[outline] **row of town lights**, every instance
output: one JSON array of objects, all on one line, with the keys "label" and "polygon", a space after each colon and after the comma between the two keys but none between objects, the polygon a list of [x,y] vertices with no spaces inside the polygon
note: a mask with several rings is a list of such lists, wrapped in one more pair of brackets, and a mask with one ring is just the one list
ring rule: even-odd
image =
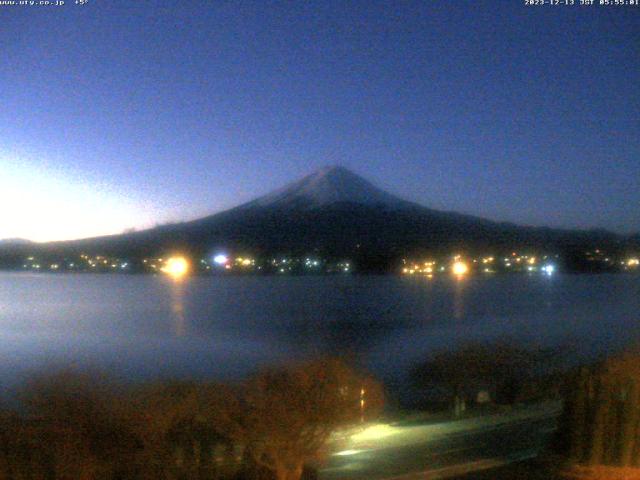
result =
[{"label": "row of town lights", "polygon": [[[406,274],[426,274],[430,279],[436,270],[443,272],[447,269],[444,265],[436,269],[436,261],[427,261],[423,263],[414,263],[410,266],[404,267],[402,272]],[[512,262],[525,265],[528,272],[532,272],[537,270],[536,264],[538,260],[535,256],[518,256],[514,252],[511,257],[504,257],[505,267],[511,267]],[[469,263],[463,260],[461,255],[455,255],[449,267],[450,271],[456,276],[461,277],[469,273],[470,269]],[[483,270],[486,273],[492,273],[495,271],[485,265],[491,264],[495,261],[495,257],[484,257],[479,261],[486,266]],[[546,263],[539,269],[543,272],[550,275],[555,272],[556,268],[552,263]],[[474,259],[472,263],[478,263],[478,259]]]},{"label": "row of town lights", "polygon": [[[190,271],[190,262],[183,256],[178,255],[167,258],[157,258],[157,264],[155,259],[144,259],[142,263],[155,270],[159,270],[174,277],[182,277]],[[79,255],[92,269],[98,266],[125,269],[129,266],[129,262],[100,256],[91,257],[85,254]],[[233,264],[240,267],[253,267],[256,262],[253,258],[238,257],[233,260],[225,254],[220,253],[213,257],[213,262],[220,267],[231,269]],[[415,263],[402,269],[404,274],[426,274],[429,278],[437,271],[443,272],[448,268],[444,266],[436,267],[436,261],[427,261],[420,264]],[[504,266],[508,268],[515,264],[520,264],[530,272],[537,270],[538,259],[534,256],[518,256],[515,252],[509,257],[504,257]],[[462,255],[456,255],[449,267],[450,271],[456,276],[461,277],[467,275],[470,271],[470,266],[468,262],[462,259]],[[485,257],[480,259],[474,259],[473,263],[481,262],[484,266],[483,271],[487,273],[495,272],[490,267],[495,261],[495,257]],[[636,257],[631,257],[620,263],[628,269],[637,269],[640,265],[640,259]],[[27,258],[28,263],[23,264],[23,268],[41,269],[41,264],[32,256]],[[540,271],[550,275],[557,269],[553,263],[547,262],[540,266]],[[272,263],[278,267],[285,267],[291,271],[289,259],[284,258],[280,260],[273,259]],[[305,263],[306,268],[314,268],[320,266],[320,261],[316,259],[306,258]],[[338,264],[338,268],[346,272],[350,270],[351,264],[344,262]],[[61,268],[60,263],[53,263],[48,266],[50,270],[57,270]],[[76,263],[68,263],[69,268],[75,268]],[[279,272],[284,272],[286,268],[280,268]],[[207,263],[204,259],[201,263]]]}]

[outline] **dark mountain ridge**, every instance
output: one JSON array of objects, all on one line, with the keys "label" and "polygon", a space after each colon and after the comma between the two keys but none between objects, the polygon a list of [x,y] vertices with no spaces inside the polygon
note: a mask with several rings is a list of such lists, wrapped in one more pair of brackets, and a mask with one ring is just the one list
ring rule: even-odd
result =
[{"label": "dark mountain ridge", "polygon": [[638,248],[637,237],[619,235],[605,230],[571,230],[524,226],[492,221],[473,216],[435,210],[398,198],[376,187],[361,177],[341,167],[327,167],[274,192],[237,207],[193,221],[161,226],[137,232],[71,241],[15,245],[10,248],[0,247],[0,256],[18,256],[36,250],[48,254],[104,254],[130,258],[158,255],[173,251],[205,256],[219,249],[231,252],[264,255],[288,254],[299,255],[313,253],[332,258],[346,257],[370,264],[390,264],[402,256],[451,251],[455,249],[469,252],[510,251],[521,247],[570,254],[592,248],[605,248],[612,252]]}]

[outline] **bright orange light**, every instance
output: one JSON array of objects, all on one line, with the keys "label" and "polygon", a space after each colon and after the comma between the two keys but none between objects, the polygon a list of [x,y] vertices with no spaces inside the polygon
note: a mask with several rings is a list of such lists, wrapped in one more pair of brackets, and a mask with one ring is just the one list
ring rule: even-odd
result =
[{"label": "bright orange light", "polygon": [[189,263],[186,258],[182,257],[170,257],[166,262],[164,266],[161,270],[171,276],[177,278],[181,277],[187,274],[189,270]]},{"label": "bright orange light", "polygon": [[468,272],[469,268],[468,268],[467,264],[461,261],[456,261],[452,266],[452,271],[455,275],[459,276],[464,275]]}]

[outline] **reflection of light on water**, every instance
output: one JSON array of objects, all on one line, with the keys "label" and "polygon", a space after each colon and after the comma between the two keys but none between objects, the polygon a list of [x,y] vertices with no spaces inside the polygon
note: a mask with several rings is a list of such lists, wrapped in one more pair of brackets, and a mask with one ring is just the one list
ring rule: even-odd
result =
[{"label": "reflection of light on water", "polygon": [[179,337],[186,335],[187,331],[187,324],[185,316],[184,299],[185,282],[179,281],[181,282],[171,282],[169,286],[171,299],[171,310],[173,318],[173,326],[174,334]]},{"label": "reflection of light on water", "polygon": [[161,271],[170,277],[172,281],[170,285],[171,307],[171,311],[173,315],[174,325],[174,332],[176,336],[185,336],[187,328],[184,310],[184,282],[187,280],[190,267],[189,262],[184,256],[174,256],[167,259]]},{"label": "reflection of light on water", "polygon": [[456,281],[455,283],[453,301],[453,315],[455,319],[460,319],[464,314],[464,300],[463,295],[465,282],[461,281]]}]

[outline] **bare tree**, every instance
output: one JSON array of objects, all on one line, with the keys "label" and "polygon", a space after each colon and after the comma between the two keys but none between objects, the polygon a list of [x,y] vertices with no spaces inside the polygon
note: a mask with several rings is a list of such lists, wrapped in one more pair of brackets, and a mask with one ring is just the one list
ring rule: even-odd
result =
[{"label": "bare tree", "polygon": [[238,475],[262,471],[279,480],[298,480],[305,465],[320,458],[329,435],[337,428],[366,420],[379,411],[382,404],[381,388],[377,383],[336,360],[325,359],[298,365],[264,371],[235,386],[196,382],[173,382],[123,389],[94,373],[65,372],[38,377],[21,392],[22,408],[14,413],[0,411],[0,478],[15,478],[75,480],[155,478],[169,480],[188,479],[234,478]]},{"label": "bare tree", "polygon": [[278,480],[299,480],[305,464],[318,460],[331,433],[340,427],[363,421],[378,413],[382,405],[382,388],[368,376],[360,374],[340,361],[333,359],[324,359],[284,368],[267,370],[249,379],[242,387],[239,401],[235,406],[237,417],[229,426],[229,433],[244,444],[256,463],[272,470]]}]

